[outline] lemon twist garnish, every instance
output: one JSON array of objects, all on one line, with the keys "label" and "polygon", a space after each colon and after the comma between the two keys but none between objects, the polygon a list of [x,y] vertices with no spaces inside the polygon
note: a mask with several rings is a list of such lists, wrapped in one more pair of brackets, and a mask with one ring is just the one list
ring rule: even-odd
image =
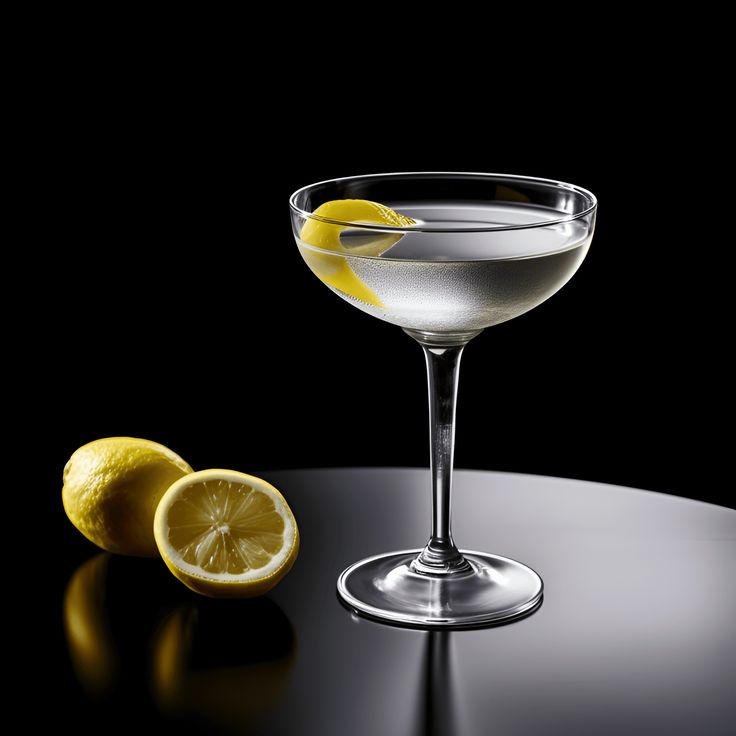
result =
[{"label": "lemon twist garnish", "polygon": [[[303,256],[316,275],[325,283],[356,299],[379,308],[385,307],[376,294],[357,276],[344,256],[321,253],[302,248]],[[302,229],[301,239],[305,244],[340,254],[353,255],[379,256],[395,244],[402,237],[401,233],[376,233],[369,243],[349,249],[342,244],[340,234],[349,227],[308,218]],[[327,218],[355,223],[384,225],[395,227],[406,227],[416,224],[414,220],[382,204],[366,200],[354,199],[329,201],[319,206],[312,214]]]}]

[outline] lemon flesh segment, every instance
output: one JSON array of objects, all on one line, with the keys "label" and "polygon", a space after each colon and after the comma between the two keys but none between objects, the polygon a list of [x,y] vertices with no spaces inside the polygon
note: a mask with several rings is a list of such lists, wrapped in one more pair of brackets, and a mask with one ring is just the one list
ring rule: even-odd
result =
[{"label": "lemon flesh segment", "polygon": [[[354,298],[380,308],[384,306],[376,294],[357,276],[344,256],[327,254],[302,249],[305,260],[319,278],[325,283]],[[307,245],[343,254],[379,256],[395,244],[402,237],[403,233],[376,233],[369,242],[354,248],[346,248],[341,241],[340,234],[349,227],[313,219],[308,219],[302,228],[301,239]],[[319,206],[312,214],[322,217],[356,223],[384,225],[391,227],[406,227],[416,224],[414,220],[379,203],[358,199],[331,200]]]},{"label": "lemon flesh segment", "polygon": [[175,576],[194,591],[214,597],[250,597],[264,593],[280,581],[292,566],[298,553],[299,537],[296,521],[287,503],[279,491],[262,479],[234,471],[214,469],[193,473],[172,485],[162,499],[156,513],[154,528],[157,545],[164,561]]}]

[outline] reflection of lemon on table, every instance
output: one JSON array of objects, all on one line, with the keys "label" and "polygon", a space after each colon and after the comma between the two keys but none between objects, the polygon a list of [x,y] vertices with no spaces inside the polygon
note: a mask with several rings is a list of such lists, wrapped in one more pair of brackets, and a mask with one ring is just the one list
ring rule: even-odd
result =
[{"label": "reflection of lemon on table", "polygon": [[114,684],[117,667],[117,658],[114,650],[112,637],[104,610],[107,572],[110,555],[101,553],[81,564],[70,580],[65,593],[63,607],[63,621],[73,667],[83,687],[92,695],[101,695],[109,692]]},{"label": "reflection of lemon on table", "polygon": [[69,519],[90,540],[105,550],[128,555],[154,556],[158,554],[153,532],[153,521],[158,502],[171,483],[193,470],[184,460],[165,446],[148,440],[128,437],[110,437],[91,442],[74,452],[64,470],[63,504]]},{"label": "reflection of lemon on table", "polygon": [[205,601],[176,609],[162,622],[153,640],[151,669],[153,694],[160,709],[167,715],[179,718],[193,718],[236,732],[246,732],[255,719],[276,707],[288,683],[296,657],[294,632],[285,614],[267,597],[251,601],[227,602],[226,607],[212,610],[201,604],[223,604],[217,601]]},{"label": "reflection of lemon on table", "polygon": [[248,597],[261,595],[278,583],[290,569],[296,558],[299,546],[299,535],[295,519],[284,498],[273,486],[258,478],[231,470],[206,470],[188,475],[175,482],[162,498],[155,515],[155,538],[162,557],[173,574],[194,591],[214,597]]},{"label": "reflection of lemon on table", "polygon": [[[300,237],[304,244],[343,255],[332,255],[305,248],[300,249],[308,265],[323,282],[350,296],[382,309],[383,305],[378,297],[353,271],[345,255],[379,256],[391,247],[402,237],[402,233],[395,233],[376,231],[363,231],[370,235],[362,245],[351,248],[345,248],[340,236],[349,226],[309,218],[305,223],[301,231]],[[358,199],[331,200],[319,206],[312,214],[316,216],[345,222],[402,227],[407,227],[415,224],[414,220],[376,202]]]}]

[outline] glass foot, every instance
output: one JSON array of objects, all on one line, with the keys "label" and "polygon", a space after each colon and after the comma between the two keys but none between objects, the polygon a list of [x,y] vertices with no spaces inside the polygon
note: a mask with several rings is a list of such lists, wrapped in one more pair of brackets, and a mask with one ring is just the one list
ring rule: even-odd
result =
[{"label": "glass foot", "polygon": [[470,570],[449,574],[428,574],[415,571],[411,564],[422,550],[408,550],[375,556],[353,564],[340,575],[337,586],[339,594],[348,607],[359,613],[385,622],[408,626],[454,628],[473,627],[495,624],[531,613],[541,602],[544,584],[537,573],[519,562],[492,554],[463,550],[462,554],[470,565]]}]

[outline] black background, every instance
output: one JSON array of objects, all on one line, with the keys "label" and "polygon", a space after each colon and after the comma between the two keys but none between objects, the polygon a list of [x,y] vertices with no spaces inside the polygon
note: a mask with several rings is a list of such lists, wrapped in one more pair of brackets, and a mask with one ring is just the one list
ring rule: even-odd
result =
[{"label": "black background", "polygon": [[294,189],[324,178],[394,170],[458,170],[518,173],[571,181],[592,190],[600,200],[598,223],[591,251],[575,278],[551,300],[524,316],[486,331],[465,351],[460,390],[456,466],[574,477],[621,484],[731,504],[719,480],[719,458],[711,449],[715,351],[707,276],[692,250],[695,222],[676,218],[702,189],[687,165],[697,146],[683,129],[676,158],[671,147],[673,112],[632,85],[628,106],[610,106],[610,95],[585,89],[538,102],[449,97],[432,105],[383,101],[365,105],[303,89],[288,100],[249,90],[249,104],[229,93],[231,82],[202,81],[195,95],[186,79],[150,82],[137,89],[121,81],[87,106],[62,161],[73,167],[55,224],[69,242],[51,257],[48,319],[33,327],[53,367],[40,390],[51,441],[46,485],[56,495],[64,462],[78,445],[106,435],[149,437],[173,448],[197,468],[222,466],[244,469],[371,465],[422,465],[427,464],[426,393],[422,352],[402,331],[363,314],[336,298],[308,271],[292,241],[287,201]]},{"label": "black background", "polygon": [[[684,37],[666,34],[658,19],[608,18],[605,35],[592,33],[587,19],[541,22],[536,31],[496,18],[501,35],[469,17],[413,18],[401,40],[373,18],[346,36],[313,26],[307,10],[281,16],[274,7],[256,24],[214,23],[206,18],[118,19],[96,35],[65,17],[66,36],[47,28],[34,85],[25,85],[26,167],[15,194],[43,206],[31,209],[21,256],[28,257],[28,307],[11,326],[21,333],[19,396],[51,534],[77,539],[64,522],[59,492],[63,465],[78,445],[109,435],[142,436],[167,444],[197,468],[230,467],[246,471],[329,466],[427,466],[426,384],[421,349],[399,329],[363,314],[334,295],[309,272],[293,243],[287,200],[297,187],[331,177],[399,170],[493,171],[563,179],[593,190],[600,202],[594,245],[576,276],[552,299],[520,318],[485,331],[465,351],[460,384],[456,466],[537,473],[624,484],[733,506],[724,478],[729,451],[724,440],[728,326],[720,323],[728,242],[713,222],[729,193],[717,173],[724,149],[715,84],[718,66],[698,63]],[[261,36],[269,53],[250,41]]]}]

